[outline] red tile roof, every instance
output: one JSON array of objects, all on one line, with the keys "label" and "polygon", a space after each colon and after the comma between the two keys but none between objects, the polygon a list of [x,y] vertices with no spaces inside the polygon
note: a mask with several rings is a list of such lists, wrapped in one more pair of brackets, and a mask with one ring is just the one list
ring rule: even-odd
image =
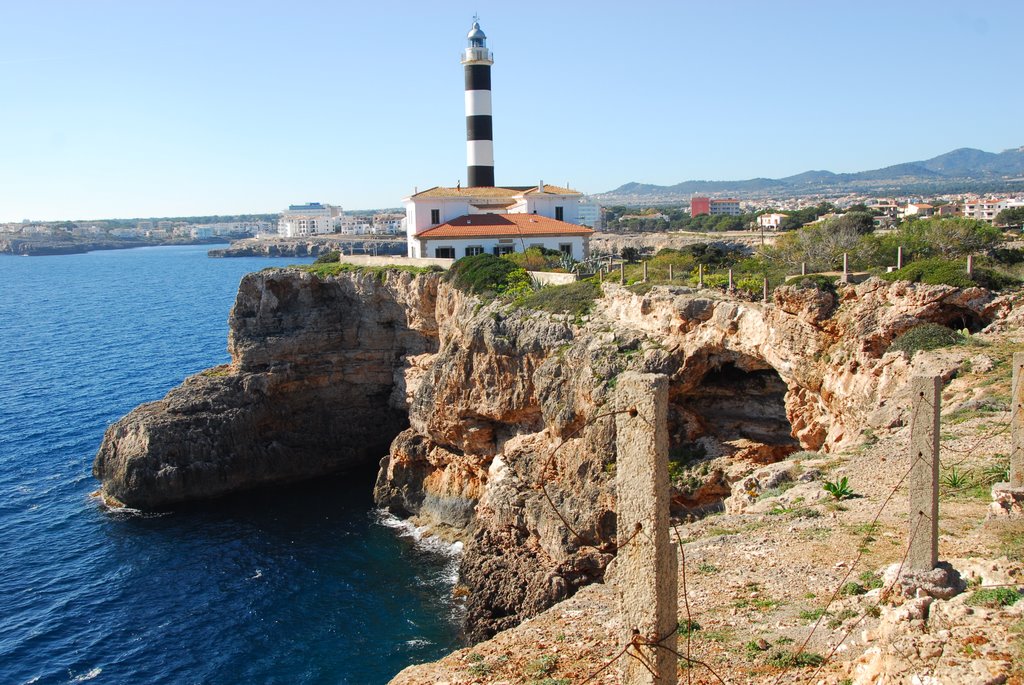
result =
[{"label": "red tile roof", "polygon": [[444,238],[487,237],[547,236],[565,235],[588,236],[595,232],[590,228],[534,214],[512,213],[508,214],[475,214],[462,216],[421,232],[416,236],[423,239]]}]

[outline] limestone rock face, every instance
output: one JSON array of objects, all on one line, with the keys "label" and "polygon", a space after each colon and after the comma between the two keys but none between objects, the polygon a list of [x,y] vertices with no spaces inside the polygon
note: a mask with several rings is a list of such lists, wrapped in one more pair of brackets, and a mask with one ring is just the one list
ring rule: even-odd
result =
[{"label": "limestone rock face", "polygon": [[[749,463],[746,473],[798,449],[827,451],[857,440],[864,428],[900,425],[905,409],[899,395],[909,375],[918,372],[952,373],[957,365],[906,359],[902,354],[884,354],[889,342],[900,333],[924,321],[976,328],[999,315],[986,291],[872,281],[842,289],[838,296],[812,289],[779,288],[770,303],[739,302],[710,291],[658,287],[641,296],[610,283],[590,319],[580,324],[558,316],[482,304],[441,284],[437,300],[438,352],[408,367],[409,429],[397,438],[382,463],[375,494],[379,504],[424,523],[470,530],[460,576],[468,591],[468,635],[480,640],[523,620],[601,575],[615,551],[614,476],[615,449],[614,406],[616,376],[627,369],[671,376],[669,419],[673,448],[686,451],[699,442],[709,455]],[[674,493],[675,505],[697,509],[731,493],[717,468],[689,494]]]},{"label": "limestone rock face", "polygon": [[769,303],[738,301],[719,292],[657,286],[642,296],[610,283],[591,314],[581,320],[477,300],[454,289],[439,276],[346,274],[326,278],[278,269],[245,277],[230,319],[231,365],[192,377],[161,400],[138,408],[108,430],[93,467],[106,496],[133,506],[150,507],[330,472],[358,463],[380,463],[374,494],[378,504],[466,541],[460,575],[467,592],[468,635],[478,640],[510,627],[601,577],[615,552],[616,379],[624,370],[668,375],[670,454],[677,463],[706,456],[720,461],[686,491],[673,491],[674,506],[695,510],[720,504],[740,479],[798,449],[830,451],[861,439],[862,432],[900,426],[906,419],[905,381],[918,371],[951,377],[959,363],[951,356],[886,353],[892,338],[925,320],[975,330],[1013,313],[1013,303],[982,290],[868,281],[833,294],[796,287],[778,288]]},{"label": "limestone rock face", "polygon": [[103,496],[133,507],[155,508],[190,499],[220,495],[247,488],[334,472],[386,453],[390,440],[407,425],[405,405],[392,395],[405,358],[434,350],[436,331],[434,314],[437,280],[394,273],[384,282],[368,275],[345,275],[322,280],[308,273],[276,270],[247,275],[242,281],[230,319],[229,348],[233,363],[191,377],[161,400],[137,408],[108,429],[95,460],[93,474],[102,481]]}]

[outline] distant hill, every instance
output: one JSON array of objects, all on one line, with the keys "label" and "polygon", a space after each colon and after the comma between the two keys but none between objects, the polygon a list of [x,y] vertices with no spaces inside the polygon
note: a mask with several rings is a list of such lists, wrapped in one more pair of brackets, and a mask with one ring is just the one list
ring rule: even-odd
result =
[{"label": "distant hill", "polygon": [[603,204],[627,204],[639,202],[669,202],[688,201],[692,194],[726,194],[746,198],[787,195],[793,196],[855,192],[869,194],[875,193],[887,195],[926,194],[951,192],[1024,190],[1024,147],[995,153],[969,148],[961,148],[924,161],[908,162],[862,172],[837,174],[826,170],[813,170],[780,179],[758,178],[736,181],[691,180],[669,186],[630,182],[610,191],[592,196]]}]

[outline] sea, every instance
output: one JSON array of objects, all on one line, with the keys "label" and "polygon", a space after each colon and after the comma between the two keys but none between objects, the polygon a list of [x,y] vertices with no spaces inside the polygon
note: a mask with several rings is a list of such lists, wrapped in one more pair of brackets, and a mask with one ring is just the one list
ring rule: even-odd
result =
[{"label": "sea", "polygon": [[452,597],[459,551],[374,508],[371,495],[375,472],[369,468],[293,486],[255,491],[158,513],[104,509],[92,494],[99,486],[90,469],[105,428],[142,402],[157,400],[191,373],[226,362],[227,319],[241,277],[248,272],[311,260],[206,257],[207,246],[174,246],[43,257],[0,257],[0,672],[0,684],[282,683],[383,684],[406,665],[436,659],[460,645],[460,606]]}]

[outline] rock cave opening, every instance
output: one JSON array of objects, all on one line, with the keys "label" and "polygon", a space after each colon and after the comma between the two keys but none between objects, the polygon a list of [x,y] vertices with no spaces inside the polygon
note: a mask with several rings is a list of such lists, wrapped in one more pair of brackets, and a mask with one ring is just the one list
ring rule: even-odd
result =
[{"label": "rock cave opening", "polygon": [[948,307],[939,312],[934,321],[936,323],[958,331],[965,329],[973,334],[979,332],[991,322],[991,319],[987,319],[978,313],[968,309],[960,307]]},{"label": "rock cave opening", "polygon": [[673,513],[699,514],[719,509],[731,492],[726,466],[734,459],[758,463],[772,463],[799,449],[800,445],[792,435],[792,426],[787,417],[785,405],[787,386],[774,368],[762,361],[749,356],[735,356],[728,358],[709,358],[688,378],[683,376],[671,385],[668,414],[670,449],[670,473],[673,483]]}]

